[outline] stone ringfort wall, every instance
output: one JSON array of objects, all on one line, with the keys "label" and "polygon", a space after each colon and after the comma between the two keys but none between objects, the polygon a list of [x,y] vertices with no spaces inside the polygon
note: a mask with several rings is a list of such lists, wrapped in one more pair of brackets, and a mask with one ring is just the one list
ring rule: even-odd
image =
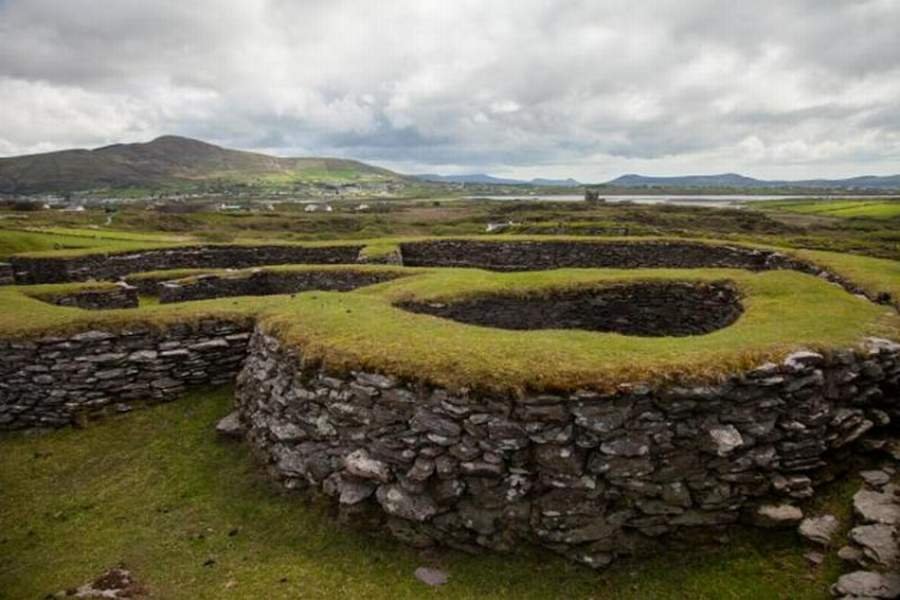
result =
[{"label": "stone ringfort wall", "polygon": [[173,400],[189,386],[226,384],[233,381],[246,356],[251,326],[217,321],[204,321],[195,326],[175,325],[163,332],[145,329],[123,332],[89,331],[69,336],[18,341],[0,340],[0,429],[67,425],[86,417],[114,410],[127,410],[133,402]]},{"label": "stone ringfort wall", "polygon": [[398,277],[400,273],[382,273],[358,271],[307,271],[293,272],[261,271],[247,275],[231,276],[205,275],[186,281],[171,281],[159,283],[159,303],[170,303],[233,296],[291,294],[309,290],[334,291],[349,291],[357,288],[390,280]]},{"label": "stone ringfort wall", "polygon": [[520,540],[536,541],[575,560],[599,568],[619,556],[652,547],[663,534],[688,534],[739,521],[765,500],[810,498],[814,485],[829,477],[832,467],[839,466],[853,440],[900,417],[900,344],[871,339],[863,352],[841,351],[827,357],[811,352],[796,352],[781,365],[767,364],[714,386],[649,388],[633,387],[609,396],[591,392],[530,395],[517,399],[461,394],[406,383],[377,374],[358,372],[341,378],[322,371],[303,371],[300,352],[257,330],[250,343],[249,356],[236,385],[237,410],[250,443],[280,482],[288,488],[309,487],[334,497],[337,504],[351,512],[374,507],[394,535],[415,545],[438,542],[461,548],[510,549]]},{"label": "stone ringfort wall", "polygon": [[69,257],[29,257],[15,256],[10,260],[17,284],[53,283],[88,280],[117,279],[131,273],[170,269],[199,267],[206,268],[243,268],[264,265],[293,264],[330,264],[355,263],[362,247],[349,245],[312,247],[308,246],[273,245],[269,246],[194,246],[147,250],[110,254],[94,254]]},{"label": "stone ringfort wall", "polygon": [[[36,340],[0,340],[0,429],[64,425],[98,413],[128,409],[134,402],[170,400],[189,386],[225,383],[237,378],[236,408],[250,445],[285,488],[306,487],[330,496],[343,511],[377,516],[395,536],[414,544],[444,543],[461,548],[511,549],[520,540],[535,541],[587,565],[601,567],[616,557],[654,547],[660,538],[687,536],[739,521],[763,502],[806,498],[843,463],[854,441],[900,419],[900,344],[870,339],[863,350],[818,354],[799,351],[779,365],[764,365],[719,384],[687,387],[625,387],[618,393],[528,394],[520,398],[457,393],[370,373],[339,374],[302,368],[302,349],[290,348],[246,322],[209,321],[160,330],[96,331]],[[593,244],[534,245],[530,242],[512,243],[509,248],[450,241],[402,245],[406,265],[452,266],[464,258],[475,266],[508,269],[526,253],[528,268],[572,266],[706,266],[814,269],[777,254],[746,249],[694,250],[681,243],[636,244],[599,253]],[[130,271],[190,266],[252,266],[254,257],[241,249],[184,248],[131,255],[17,264],[16,274],[28,282],[119,276]],[[341,247],[338,254],[304,247],[306,262],[353,262],[360,248]],[[277,247],[258,260],[298,262]]]},{"label": "stone ringfort wall", "polygon": [[120,309],[127,308],[135,308],[139,306],[138,288],[121,282],[110,289],[88,290],[77,291],[41,298],[47,302],[61,306],[75,307],[90,310]]},{"label": "stone ringfort wall", "polygon": [[[276,245],[266,246],[190,246],[108,254],[95,254],[70,257],[37,257],[13,256],[9,266],[0,265],[0,282],[15,283],[20,285],[123,278],[132,273],[181,268],[244,268],[266,265],[291,264],[334,264],[381,263],[409,266],[438,267],[473,267],[504,271],[573,268],[736,268],[753,270],[790,269],[816,275],[839,284],[852,293],[865,294],[864,290],[824,269],[774,251],[739,246],[711,245],[687,241],[653,240],[623,242],[554,240],[495,241],[444,239],[401,243],[397,251],[372,259],[366,258],[363,245],[307,246]],[[869,299],[883,304],[897,300],[883,294]],[[143,293],[156,285],[149,281],[135,282]]]},{"label": "stone ringfort wall", "polygon": [[643,282],[529,295],[493,295],[445,303],[407,302],[395,304],[399,308],[481,326],[517,330],[550,329],[574,329],[615,332],[627,335],[652,336],[684,336],[705,334],[732,324],[743,312],[738,289],[724,282],[701,283],[679,282]]}]

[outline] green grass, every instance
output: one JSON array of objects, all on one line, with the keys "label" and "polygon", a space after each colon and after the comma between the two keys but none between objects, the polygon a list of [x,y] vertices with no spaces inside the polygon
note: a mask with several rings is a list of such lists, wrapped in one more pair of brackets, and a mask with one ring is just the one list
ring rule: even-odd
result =
[{"label": "green grass", "polygon": [[842,218],[892,219],[900,217],[900,200],[866,199],[843,199],[839,200],[819,199],[800,199],[796,200],[788,200],[766,201],[754,203],[754,207],[769,210]]},{"label": "green grass", "polygon": [[[821,567],[809,567],[802,556],[807,549],[793,532],[733,531],[727,544],[713,547],[669,550],[656,557],[621,561],[602,574],[573,565],[544,550],[523,547],[518,554],[487,553],[475,556],[443,550],[424,555],[379,533],[336,523],[324,507],[300,494],[279,494],[251,458],[246,445],[217,441],[213,431],[215,421],[230,410],[231,391],[193,392],[177,402],[110,418],[86,429],[0,435],[0,599],[32,599],[86,582],[123,561],[155,598],[195,600],[233,598],[464,598],[723,599],[771,599],[824,600],[840,568],[833,556]],[[431,590],[414,579],[413,572],[418,566],[439,566],[450,574],[448,585]],[[825,497],[830,504],[845,505],[851,488],[843,484]],[[216,561],[212,566],[202,566],[210,557]]]},{"label": "green grass", "polygon": [[799,258],[824,267],[854,283],[870,294],[886,293],[890,295],[895,305],[900,307],[900,261],[850,255],[841,253],[809,250],[795,250],[790,253]]}]

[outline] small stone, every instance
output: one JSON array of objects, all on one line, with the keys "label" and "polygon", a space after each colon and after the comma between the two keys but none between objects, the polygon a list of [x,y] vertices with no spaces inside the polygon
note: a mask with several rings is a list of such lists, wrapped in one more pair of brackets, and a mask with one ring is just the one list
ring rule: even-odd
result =
[{"label": "small stone", "polygon": [[825,559],[824,553],[812,551],[804,554],[804,558],[812,565],[817,566],[823,563]]},{"label": "small stone", "polygon": [[739,431],[733,425],[727,425],[711,428],[708,433],[713,445],[713,448],[718,456],[722,457],[726,456],[742,445],[744,441]]},{"label": "small stone", "polygon": [[797,351],[787,356],[783,362],[785,366],[793,370],[801,370],[806,367],[820,365],[824,359],[823,355],[815,352],[807,351]]},{"label": "small stone", "polygon": [[446,584],[448,579],[448,574],[442,570],[426,567],[418,567],[415,571],[414,575],[418,580],[431,587],[436,587]]},{"label": "small stone", "polygon": [[234,438],[242,438],[244,431],[244,429],[237,411],[233,411],[217,423],[216,428],[217,433],[225,437]]},{"label": "small stone", "polygon": [[858,547],[846,545],[839,549],[837,554],[840,559],[847,562],[858,563],[865,557],[862,552]]},{"label": "small stone", "polygon": [[427,495],[414,495],[406,491],[397,484],[379,486],[376,495],[378,501],[387,513],[406,519],[422,522],[427,520],[437,514],[437,506],[431,497]]},{"label": "small stone", "polygon": [[868,486],[875,488],[880,488],[890,482],[890,476],[885,472],[881,470],[867,470],[859,473],[860,476]]},{"label": "small stone", "polygon": [[803,513],[798,507],[787,504],[781,504],[779,505],[764,505],[759,507],[756,512],[754,520],[755,524],[761,527],[771,528],[788,527],[793,526],[799,523],[803,517]]},{"label": "small stone", "polygon": [[345,478],[341,478],[338,488],[339,492],[339,502],[344,505],[354,505],[372,496],[376,488],[375,484],[368,481],[358,480],[353,480]]},{"label": "small stone", "polygon": [[828,546],[832,537],[839,528],[839,522],[837,518],[829,514],[816,517],[805,518],[801,523],[798,530],[801,536],[813,542],[824,546]]},{"label": "small stone", "polygon": [[883,574],[867,571],[857,571],[840,576],[839,581],[832,586],[831,591],[834,596],[854,598],[866,598],[884,600],[894,599],[900,596],[900,574],[894,573]]},{"label": "small stone", "polygon": [[344,466],[350,474],[363,479],[377,480],[385,483],[389,481],[391,477],[390,469],[386,464],[378,460],[370,458],[365,449],[359,449],[347,455],[344,459]]}]

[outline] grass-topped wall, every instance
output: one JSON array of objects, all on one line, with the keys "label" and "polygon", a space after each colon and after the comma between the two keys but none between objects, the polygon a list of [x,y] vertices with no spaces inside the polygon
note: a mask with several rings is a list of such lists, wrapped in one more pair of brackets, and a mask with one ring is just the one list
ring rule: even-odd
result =
[{"label": "grass-topped wall", "polygon": [[[896,287],[893,270],[865,259],[788,256],[772,250],[678,241],[416,241],[397,242],[404,254],[439,266],[352,265],[276,266],[248,272],[197,270],[130,276],[143,292],[179,276],[184,301],[101,311],[58,305],[58,299],[107,296],[124,287],[110,282],[0,287],[0,428],[62,425],[106,412],[130,410],[136,402],[170,400],[189,387],[237,380],[237,419],[273,474],[289,489],[310,485],[352,513],[371,506],[392,533],[409,542],[506,549],[522,540],[535,541],[596,568],[618,556],[656,547],[661,536],[726,525],[754,516],[760,502],[809,496],[856,440],[900,414],[900,316],[884,302]],[[277,255],[253,246],[212,251],[182,248],[90,258],[100,274],[118,274],[127,267],[159,266],[158,253],[222,260],[273,260]],[[339,261],[355,262],[361,245],[339,245]],[[468,260],[493,269],[449,268],[469,248]],[[501,307],[490,319],[469,318],[472,307]],[[305,257],[330,248],[302,248]]]}]

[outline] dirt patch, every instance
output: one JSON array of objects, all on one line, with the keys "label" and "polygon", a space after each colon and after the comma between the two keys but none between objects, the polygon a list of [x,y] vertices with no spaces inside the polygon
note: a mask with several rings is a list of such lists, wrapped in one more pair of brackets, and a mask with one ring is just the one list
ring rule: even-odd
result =
[{"label": "dirt patch", "polygon": [[655,283],[625,284],[593,289],[560,292],[547,295],[518,296],[496,295],[449,303],[406,302],[396,305],[404,310],[436,316],[468,324],[514,330],[577,329],[653,337],[700,335],[726,327],[736,321],[743,311],[737,290],[728,283]]}]

